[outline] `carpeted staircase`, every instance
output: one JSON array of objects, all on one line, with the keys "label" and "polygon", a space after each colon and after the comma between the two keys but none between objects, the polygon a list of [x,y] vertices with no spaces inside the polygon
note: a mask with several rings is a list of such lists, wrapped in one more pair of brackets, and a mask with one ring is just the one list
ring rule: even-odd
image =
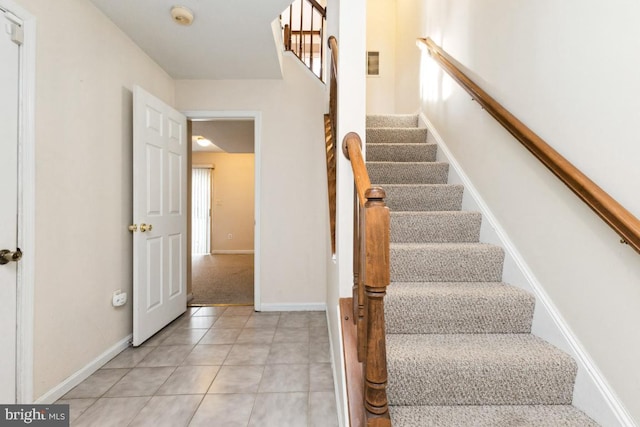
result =
[{"label": "carpeted staircase", "polygon": [[391,216],[391,281],[385,301],[388,378],[388,396],[393,426],[483,427],[544,426],[598,426],[591,419],[571,405],[577,366],[571,357],[539,338],[530,334],[535,301],[533,296],[521,289],[502,282],[504,252],[501,247],[479,242],[481,213],[461,211],[463,186],[448,183],[448,164],[436,161],[437,145],[429,142],[426,128],[418,128],[418,116],[368,116],[367,121],[367,167],[372,183],[385,189]]}]

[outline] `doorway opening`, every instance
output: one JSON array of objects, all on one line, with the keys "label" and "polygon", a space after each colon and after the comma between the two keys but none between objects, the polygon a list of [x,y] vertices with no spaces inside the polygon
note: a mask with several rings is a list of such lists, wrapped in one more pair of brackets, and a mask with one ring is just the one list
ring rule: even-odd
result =
[{"label": "doorway opening", "polygon": [[189,263],[190,306],[213,305],[254,305],[259,310],[259,283],[258,279],[259,251],[258,239],[259,221],[258,214],[259,184],[258,180],[259,158],[258,154],[259,142],[258,137],[259,116],[255,113],[237,113],[231,117],[228,112],[221,114],[200,112],[186,114],[191,121],[191,160],[190,164],[191,190],[190,246],[191,252]]}]

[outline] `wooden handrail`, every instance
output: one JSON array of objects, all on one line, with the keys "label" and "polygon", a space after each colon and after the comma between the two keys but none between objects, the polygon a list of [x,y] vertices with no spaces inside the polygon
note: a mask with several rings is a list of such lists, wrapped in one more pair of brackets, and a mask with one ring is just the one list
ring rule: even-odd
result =
[{"label": "wooden handrail", "polygon": [[327,165],[328,193],[330,222],[330,230],[332,254],[336,254],[336,202],[337,198],[336,189],[336,182],[337,158],[338,154],[337,145],[337,58],[338,50],[337,41],[334,36],[330,36],[328,40],[328,45],[331,51],[330,82],[330,88],[329,113],[325,118],[325,142]]},{"label": "wooden handrail", "polygon": [[621,236],[621,242],[629,245],[640,254],[640,220],[631,213],[577,168],[542,139],[475,83],[456,65],[456,61],[430,38],[419,38],[418,43],[424,45],[433,59],[456,81],[492,116],[510,133],[519,141],[607,224]]},{"label": "wooden handrail", "polygon": [[351,132],[343,138],[343,152],[350,161],[354,176],[355,187],[354,214],[354,269],[353,314],[356,325],[356,336],[358,359],[362,363],[364,384],[364,413],[367,427],[391,427],[386,389],[387,373],[384,304],[386,289],[390,282],[390,213],[384,202],[385,193],[382,188],[372,187],[361,149],[362,143],[358,134]]},{"label": "wooden handrail", "polygon": [[343,152],[346,158],[350,160],[352,167],[354,176],[355,186],[361,206],[364,206],[367,200],[365,193],[371,188],[371,184],[366,167],[364,158],[361,149],[361,140],[357,133],[351,132],[344,136],[343,145]]}]

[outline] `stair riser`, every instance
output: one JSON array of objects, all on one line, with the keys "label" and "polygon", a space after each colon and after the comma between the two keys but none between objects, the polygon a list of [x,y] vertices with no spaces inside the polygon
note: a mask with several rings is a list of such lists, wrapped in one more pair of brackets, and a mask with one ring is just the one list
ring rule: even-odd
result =
[{"label": "stair riser", "polygon": [[369,115],[366,119],[366,127],[407,127],[409,128],[418,126],[418,115]]},{"label": "stair riser", "polygon": [[427,130],[420,128],[366,128],[366,139],[367,143],[378,143],[401,144],[426,143],[427,139]]},{"label": "stair riser", "polygon": [[437,145],[424,143],[420,144],[367,144],[366,151],[367,161],[379,161],[402,162],[432,162],[436,160],[437,149]]},{"label": "stair riser", "polygon": [[427,162],[423,163],[377,162],[368,162],[367,167],[371,182],[377,185],[392,184],[446,184],[448,179],[448,171],[449,167],[448,163]]},{"label": "stair riser", "polygon": [[500,247],[484,247],[480,249],[472,248],[463,250],[431,247],[426,249],[412,249],[398,248],[392,245],[390,253],[391,282],[497,282],[501,281],[504,253]]},{"label": "stair riser", "polygon": [[404,213],[400,214],[391,212],[391,243],[412,243],[479,242],[481,222],[481,214],[473,212],[449,212],[417,213],[408,215]]},{"label": "stair riser", "polygon": [[394,186],[395,185],[385,185],[384,188],[386,195],[385,202],[392,212],[397,211],[457,211],[461,210],[463,191],[463,186],[459,185]]}]

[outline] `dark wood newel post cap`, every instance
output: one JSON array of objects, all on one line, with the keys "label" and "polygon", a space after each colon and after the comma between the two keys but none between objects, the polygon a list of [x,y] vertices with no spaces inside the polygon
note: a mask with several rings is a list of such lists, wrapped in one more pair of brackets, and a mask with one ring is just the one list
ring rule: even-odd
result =
[{"label": "dark wood newel post cap", "polygon": [[373,187],[366,190],[365,195],[368,201],[382,201],[386,196],[385,190],[379,187]]}]

